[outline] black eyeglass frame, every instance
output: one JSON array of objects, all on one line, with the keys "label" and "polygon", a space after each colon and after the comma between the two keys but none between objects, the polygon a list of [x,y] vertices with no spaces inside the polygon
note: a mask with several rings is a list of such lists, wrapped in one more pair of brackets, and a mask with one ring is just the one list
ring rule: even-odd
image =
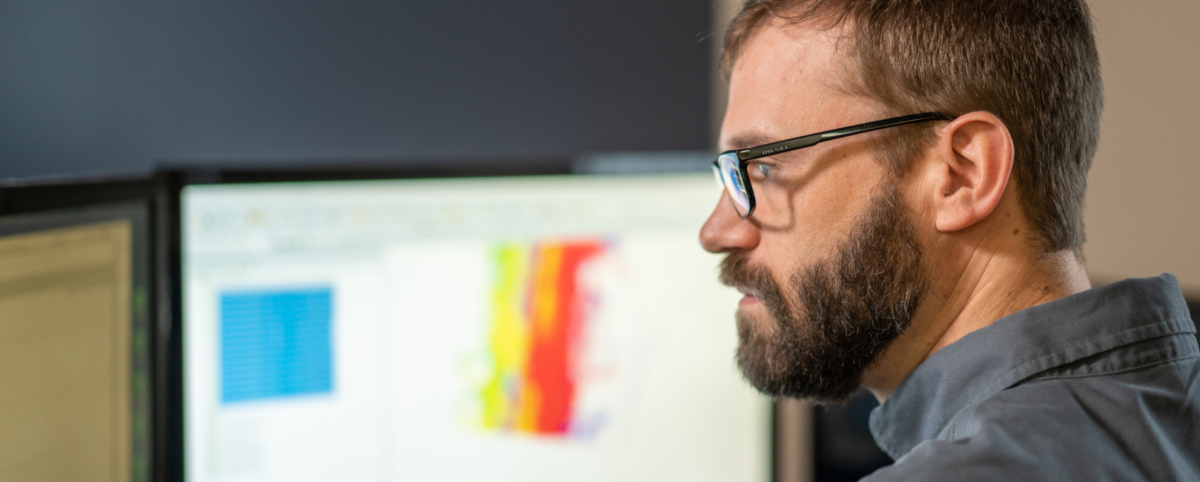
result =
[{"label": "black eyeglass frame", "polygon": [[[761,158],[811,146],[827,141],[896,126],[929,121],[953,121],[953,116],[938,112],[928,112],[891,118],[825,131],[753,147],[722,152],[712,164],[715,172],[727,195],[733,196],[721,170],[720,161],[722,157],[733,155],[738,161],[738,173],[748,201],[748,207],[745,214],[739,214],[743,218],[749,217],[754,211],[756,203],[747,168],[750,161]],[[731,198],[732,203],[737,201]]]}]

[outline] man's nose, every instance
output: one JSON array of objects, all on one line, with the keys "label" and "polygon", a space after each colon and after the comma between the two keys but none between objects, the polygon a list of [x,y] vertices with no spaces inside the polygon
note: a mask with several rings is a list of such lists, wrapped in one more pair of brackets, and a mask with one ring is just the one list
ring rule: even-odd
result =
[{"label": "man's nose", "polygon": [[704,249],[710,252],[717,253],[728,252],[739,249],[751,250],[758,245],[760,234],[758,227],[752,219],[743,219],[737,213],[727,193],[722,193],[719,203],[702,227],[700,233],[700,241]]}]

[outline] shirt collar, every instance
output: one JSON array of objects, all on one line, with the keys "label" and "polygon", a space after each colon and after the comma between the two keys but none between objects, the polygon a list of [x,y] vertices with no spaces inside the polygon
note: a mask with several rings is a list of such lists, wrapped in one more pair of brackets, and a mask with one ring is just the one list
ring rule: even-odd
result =
[{"label": "shirt collar", "polygon": [[1159,337],[1196,331],[1174,276],[1168,273],[1153,278],[1131,279],[1089,290],[1014,313],[967,335],[933,354],[913,371],[870,416],[870,429],[881,448],[897,459],[923,441],[934,439],[956,414],[1037,373],[1125,345]]}]

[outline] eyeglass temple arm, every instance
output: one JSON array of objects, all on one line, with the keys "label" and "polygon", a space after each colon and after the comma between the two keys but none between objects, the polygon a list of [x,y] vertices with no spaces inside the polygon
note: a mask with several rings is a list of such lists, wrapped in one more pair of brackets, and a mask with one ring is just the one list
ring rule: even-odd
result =
[{"label": "eyeglass temple arm", "polygon": [[938,120],[948,121],[954,119],[948,115],[941,113],[931,112],[886,119],[822,132],[737,151],[737,158],[742,161],[747,161],[788,151],[808,147],[826,141],[886,128],[918,122]]}]

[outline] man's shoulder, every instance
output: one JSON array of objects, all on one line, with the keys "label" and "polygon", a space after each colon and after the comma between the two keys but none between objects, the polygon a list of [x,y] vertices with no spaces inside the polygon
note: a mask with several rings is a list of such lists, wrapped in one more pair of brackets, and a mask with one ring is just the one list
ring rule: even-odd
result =
[{"label": "man's shoulder", "polygon": [[1091,376],[1046,378],[1030,381],[1001,392],[956,415],[937,438],[919,444],[890,467],[878,471],[866,480],[1019,480],[1026,482],[1045,480],[1200,480],[1200,461],[1193,455],[1200,452],[1200,359],[1190,357],[1119,372]]},{"label": "man's shoulder", "polygon": [[[1096,446],[1094,434],[1083,433],[1094,430],[1097,425],[1080,412],[1060,404],[1027,403],[990,400],[959,416],[938,439],[925,441],[903,456],[892,466],[878,472],[866,480],[875,481],[906,480],[1037,481],[1088,480],[1138,480],[1137,474],[1121,473],[1100,476],[1110,470],[1088,462],[1107,449]],[[1087,447],[1078,442],[1083,438],[1092,438]]]}]

